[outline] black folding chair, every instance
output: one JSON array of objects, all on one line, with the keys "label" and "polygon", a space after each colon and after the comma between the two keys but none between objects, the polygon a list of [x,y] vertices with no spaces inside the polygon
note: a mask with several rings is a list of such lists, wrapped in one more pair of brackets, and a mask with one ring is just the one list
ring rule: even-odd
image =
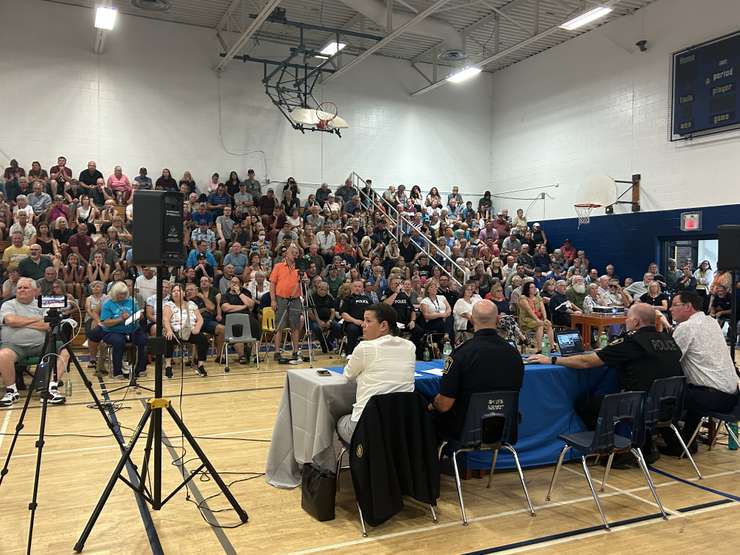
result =
[{"label": "black folding chair", "polygon": [[499,450],[503,448],[512,453],[531,516],[535,516],[535,512],[529,496],[525,480],[516,449],[512,446],[517,442],[520,417],[518,410],[519,391],[495,391],[494,392],[478,393],[471,396],[466,415],[464,426],[459,440],[447,438],[440,447],[440,457],[445,446],[449,445],[452,449],[452,459],[463,524],[468,524],[464,503],[457,459],[458,453],[488,450],[492,451],[492,460],[487,487],[490,488]]},{"label": "black folding chair", "polygon": [[[647,434],[654,435],[659,429],[670,429],[676,437],[699,479],[703,478],[681,435],[675,424],[679,421],[683,412],[683,402],[685,379],[682,375],[668,378],[658,379],[654,381],[646,397],[644,419]],[[605,484],[602,483],[602,492]]]},{"label": "black folding chair", "polygon": [[[651,478],[640,447],[643,442],[645,431],[643,417],[645,392],[625,392],[604,396],[595,430],[559,436],[565,443],[560,455],[551,480],[546,499],[550,501],[552,492],[565,456],[572,447],[582,453],[581,460],[583,471],[605,528],[610,529],[592,479],[586,461],[587,456],[594,455],[609,456],[603,479],[606,483],[615,453],[631,453],[638,463],[664,519],[667,517]],[[625,428],[631,428],[631,438],[618,434],[616,430],[618,424]]]},{"label": "black folding chair", "polygon": [[[728,434],[735,442],[738,446],[740,444],[737,433],[732,428],[729,424],[737,424],[740,419],[740,398],[738,402],[730,413],[724,413],[714,412],[706,414],[704,418],[699,423],[694,431],[688,443],[690,446],[695,439],[705,418],[711,420],[713,419],[723,423]],[[712,447],[716,443],[717,435],[716,432],[712,443]]]}]

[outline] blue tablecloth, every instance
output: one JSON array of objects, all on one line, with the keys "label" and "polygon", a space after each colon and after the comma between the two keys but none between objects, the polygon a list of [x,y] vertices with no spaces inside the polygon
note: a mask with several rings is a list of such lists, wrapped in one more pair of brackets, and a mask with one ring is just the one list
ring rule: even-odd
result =
[{"label": "blue tablecloth", "polygon": [[[562,366],[532,364],[525,366],[524,382],[520,395],[519,409],[522,416],[516,448],[523,466],[530,467],[555,463],[563,445],[557,435],[584,431],[585,427],[573,408],[575,400],[588,393],[603,394],[618,392],[616,371],[605,367],[583,370],[570,369]],[[436,360],[429,362],[417,362],[416,370],[418,374],[415,381],[417,390],[430,399],[438,392],[441,377],[424,371],[443,368],[443,360]],[[468,460],[470,469],[490,468],[491,452],[469,454]],[[513,458],[505,451],[501,451],[497,463],[497,468],[513,468]],[[343,367],[335,367],[328,369],[341,374]],[[569,458],[577,455],[570,451]]]}]

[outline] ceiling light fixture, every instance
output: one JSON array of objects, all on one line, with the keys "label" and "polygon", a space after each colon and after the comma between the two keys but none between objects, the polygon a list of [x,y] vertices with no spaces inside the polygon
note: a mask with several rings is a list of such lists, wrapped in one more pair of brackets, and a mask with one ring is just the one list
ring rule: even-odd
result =
[{"label": "ceiling light fixture", "polygon": [[320,54],[327,56],[333,56],[346,47],[347,45],[344,43],[333,41],[327,44],[321,51],[320,49]]},{"label": "ceiling light fixture", "polygon": [[613,11],[611,7],[599,6],[577,16],[569,20],[560,26],[561,29],[572,31],[584,26],[596,20],[605,16]]},{"label": "ceiling light fixture", "polygon": [[94,24],[95,28],[105,30],[112,30],[115,26],[116,19],[118,11],[114,8],[104,7],[97,7],[96,12],[95,22]]},{"label": "ceiling light fixture", "polygon": [[468,66],[452,74],[447,77],[446,80],[452,83],[459,83],[465,81],[474,77],[481,73],[482,69],[478,67],[474,66]]}]

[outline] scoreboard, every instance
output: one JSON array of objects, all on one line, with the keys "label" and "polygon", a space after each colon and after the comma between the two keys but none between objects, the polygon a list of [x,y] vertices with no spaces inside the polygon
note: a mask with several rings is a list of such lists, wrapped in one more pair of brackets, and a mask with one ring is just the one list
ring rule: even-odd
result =
[{"label": "scoreboard", "polygon": [[672,121],[672,140],[686,139],[692,137],[726,130],[740,126],[740,106],[737,91],[740,66],[740,31],[735,33],[697,45],[673,54]]}]

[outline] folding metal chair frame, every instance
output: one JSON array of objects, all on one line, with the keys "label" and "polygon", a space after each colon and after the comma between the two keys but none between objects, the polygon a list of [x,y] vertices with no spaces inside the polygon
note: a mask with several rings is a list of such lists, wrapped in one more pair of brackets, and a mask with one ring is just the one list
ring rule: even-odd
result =
[{"label": "folding metal chair frame", "polygon": [[[486,487],[490,488],[499,451],[502,447],[512,454],[527,503],[530,514],[532,517],[536,516],[528,491],[523,473],[517,453],[514,447],[507,443],[503,442],[495,445],[483,445],[478,448],[463,448],[453,451],[452,455],[452,459],[455,476],[455,480],[463,523],[464,527],[468,525],[468,520],[465,509],[462,491],[462,487],[457,459],[458,453],[492,450],[492,462]],[[439,454],[440,459],[444,448],[448,442],[443,442],[439,449]]]}]

